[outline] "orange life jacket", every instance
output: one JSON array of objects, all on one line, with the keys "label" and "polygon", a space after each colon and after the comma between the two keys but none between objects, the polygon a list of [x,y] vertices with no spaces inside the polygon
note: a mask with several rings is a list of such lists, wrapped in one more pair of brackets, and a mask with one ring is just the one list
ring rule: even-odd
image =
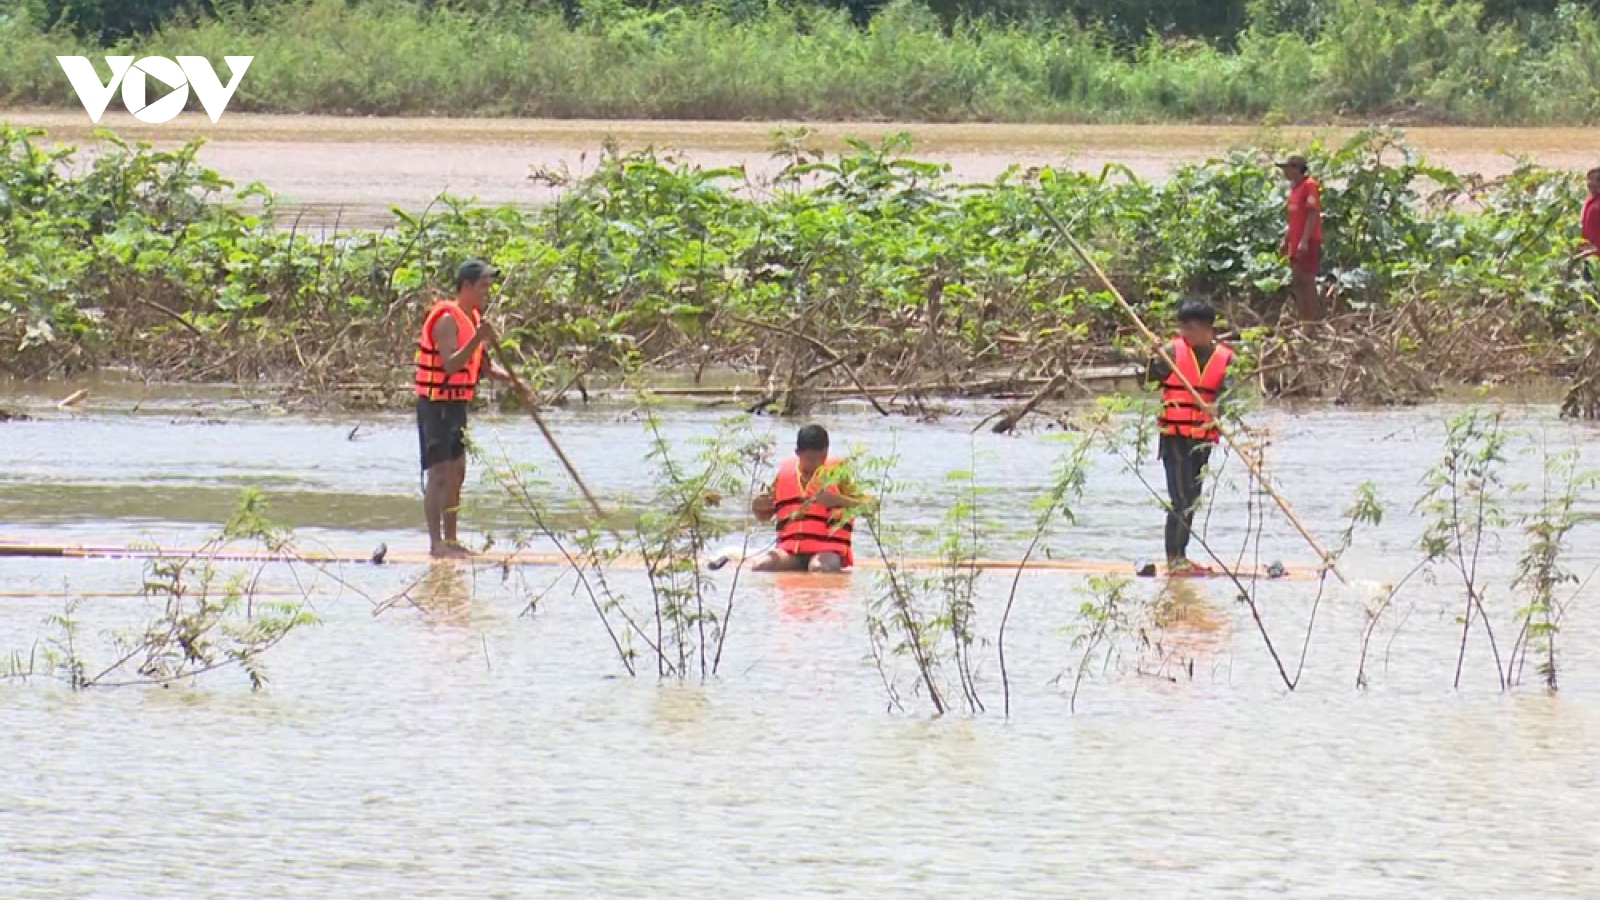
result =
[{"label": "orange life jacket", "polygon": [[[808,490],[801,483],[797,457],[791,457],[782,463],[776,477],[773,494],[776,508],[778,548],[786,553],[811,555],[828,552],[840,553],[844,567],[853,565],[851,513],[841,510],[830,510],[818,503],[804,503]],[[810,487],[816,488],[827,470],[840,464],[840,460],[830,457],[813,477]]]},{"label": "orange life jacket", "polygon": [[1179,372],[1207,403],[1214,406],[1223,384],[1227,368],[1235,354],[1225,345],[1216,343],[1203,373],[1199,368],[1194,351],[1182,337],[1176,337],[1168,350],[1177,368],[1168,373],[1162,384],[1161,409],[1158,419],[1161,433],[1216,443],[1220,436],[1212,419],[1179,377]]},{"label": "orange life jacket", "polygon": [[447,377],[444,369],[443,358],[433,340],[433,328],[441,316],[450,315],[455,319],[458,346],[464,345],[475,333],[480,318],[476,311],[470,317],[452,300],[443,300],[436,303],[425,316],[416,353],[415,394],[432,400],[451,401],[470,401],[475,396],[475,387],[478,381],[484,348],[480,343],[474,350],[465,366]]}]

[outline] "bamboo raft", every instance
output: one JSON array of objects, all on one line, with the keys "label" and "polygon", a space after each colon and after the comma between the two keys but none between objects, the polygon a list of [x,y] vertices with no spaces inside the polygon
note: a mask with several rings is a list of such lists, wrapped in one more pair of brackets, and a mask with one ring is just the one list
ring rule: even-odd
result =
[{"label": "bamboo raft", "polygon": [[[170,560],[201,559],[218,562],[262,563],[293,562],[318,565],[421,566],[444,563],[482,568],[529,567],[569,567],[573,562],[561,554],[520,551],[481,553],[457,560],[437,560],[420,551],[387,551],[380,559],[375,552],[331,549],[299,549],[288,552],[236,547],[219,548],[92,545],[69,545],[0,542],[0,558],[39,558],[85,560]],[[990,571],[1056,572],[1089,575],[1134,575],[1139,565],[1129,560],[1035,558],[1025,561],[1014,559],[979,559],[970,561],[962,567]],[[1310,581],[1319,578],[1319,572],[1311,566],[1285,566],[1280,575],[1264,569],[1234,572],[1241,579]],[[947,567],[947,561],[937,558],[909,558],[895,561],[901,569],[928,571]],[[623,568],[643,569],[643,559],[633,553],[610,560],[607,565]],[[863,570],[883,570],[886,564],[880,557],[858,558],[855,568]],[[1218,572],[1208,578],[1227,580],[1226,573]]]}]

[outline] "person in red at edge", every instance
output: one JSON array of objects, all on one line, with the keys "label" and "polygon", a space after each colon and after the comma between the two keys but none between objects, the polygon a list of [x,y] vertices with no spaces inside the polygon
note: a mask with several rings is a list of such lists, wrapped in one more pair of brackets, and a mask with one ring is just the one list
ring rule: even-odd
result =
[{"label": "person in red at edge", "polygon": [[1306,157],[1296,154],[1277,165],[1290,185],[1287,200],[1287,233],[1280,251],[1289,259],[1291,271],[1291,286],[1295,301],[1297,318],[1304,322],[1320,319],[1322,310],[1316,282],[1320,267],[1322,240],[1322,219],[1320,205],[1320,185],[1309,175]]},{"label": "person in red at edge", "polygon": [[862,504],[863,499],[839,469],[843,461],[829,455],[830,437],[821,425],[809,424],[798,431],[795,455],[781,463],[772,490],[752,499],[752,512],[761,523],[777,519],[778,546],[752,566],[756,572],[840,572],[852,566],[852,510]]},{"label": "person in red at edge", "polygon": [[[1586,178],[1589,195],[1583,204],[1581,216],[1581,234],[1587,246],[1581,248],[1575,258],[1580,261],[1600,257],[1600,166],[1588,171]],[[1586,275],[1592,270],[1586,269]]]}]

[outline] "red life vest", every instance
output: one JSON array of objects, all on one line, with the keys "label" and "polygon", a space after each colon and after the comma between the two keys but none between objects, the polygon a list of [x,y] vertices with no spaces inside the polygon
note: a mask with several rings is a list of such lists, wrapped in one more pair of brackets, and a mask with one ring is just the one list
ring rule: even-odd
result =
[{"label": "red life vest", "polygon": [[[778,548],[786,553],[812,555],[828,552],[839,553],[844,567],[853,565],[851,513],[843,510],[830,510],[818,503],[803,504],[808,492],[801,483],[797,458],[791,457],[780,466],[776,477],[773,494],[777,516]],[[810,487],[817,488],[827,470],[840,464],[840,460],[830,457],[813,477]]]},{"label": "red life vest", "polygon": [[449,315],[455,319],[458,348],[470,340],[476,332],[479,316],[476,311],[469,317],[454,301],[444,300],[436,303],[425,316],[416,353],[415,393],[430,400],[447,401],[470,401],[475,395],[475,387],[478,381],[484,347],[480,343],[474,350],[465,366],[447,377],[444,370],[443,359],[433,339],[434,326],[442,316]]},{"label": "red life vest", "polygon": [[1204,371],[1200,370],[1193,350],[1183,338],[1177,336],[1168,349],[1177,369],[1168,373],[1162,384],[1161,409],[1158,419],[1161,433],[1202,440],[1214,443],[1219,440],[1219,433],[1212,419],[1179,377],[1180,373],[1207,404],[1213,406],[1222,387],[1227,368],[1234,355],[1230,348],[1220,343],[1215,345]]}]

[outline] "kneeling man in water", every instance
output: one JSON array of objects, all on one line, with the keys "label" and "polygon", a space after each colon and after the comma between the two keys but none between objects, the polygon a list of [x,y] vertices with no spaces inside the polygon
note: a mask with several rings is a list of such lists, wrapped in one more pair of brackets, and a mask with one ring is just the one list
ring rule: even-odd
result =
[{"label": "kneeling man in water", "polygon": [[823,427],[812,423],[798,432],[795,456],[781,463],[771,492],[755,497],[751,512],[762,522],[777,520],[778,546],[752,566],[755,571],[776,572],[806,571],[823,573],[844,571],[854,564],[851,546],[853,510],[865,501],[839,470],[842,461],[829,456],[829,435]]}]

